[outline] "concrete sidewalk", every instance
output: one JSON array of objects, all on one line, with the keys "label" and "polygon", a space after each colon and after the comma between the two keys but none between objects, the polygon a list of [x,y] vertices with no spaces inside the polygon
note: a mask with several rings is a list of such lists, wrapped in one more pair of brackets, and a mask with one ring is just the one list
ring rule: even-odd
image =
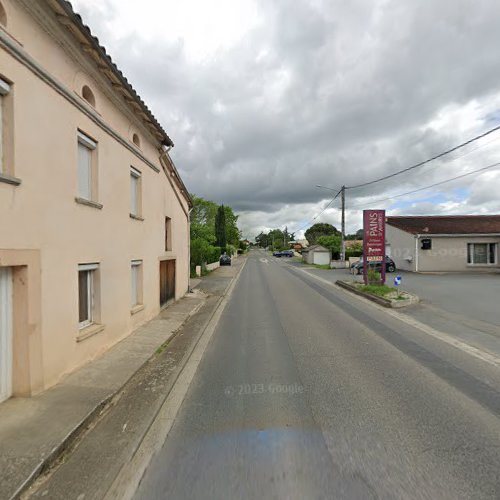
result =
[{"label": "concrete sidewalk", "polygon": [[169,340],[187,319],[198,311],[205,301],[206,293],[201,290],[197,290],[164,309],[158,316],[141,327],[93,361],[68,376],[60,383],[39,395],[29,398],[13,398],[0,405],[0,499],[12,498],[45,469],[79,434],[106,406],[128,381],[155,353],[160,346]]}]

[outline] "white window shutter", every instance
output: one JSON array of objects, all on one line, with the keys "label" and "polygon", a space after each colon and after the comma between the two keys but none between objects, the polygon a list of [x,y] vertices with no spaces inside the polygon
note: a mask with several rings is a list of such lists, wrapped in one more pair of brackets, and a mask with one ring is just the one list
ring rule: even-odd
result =
[{"label": "white window shutter", "polygon": [[133,175],[130,176],[131,188],[131,213],[135,215],[138,215],[137,210],[137,198],[138,178]]},{"label": "white window shutter", "polygon": [[78,145],[78,188],[79,196],[84,199],[91,200],[91,151],[86,146],[79,142]]}]

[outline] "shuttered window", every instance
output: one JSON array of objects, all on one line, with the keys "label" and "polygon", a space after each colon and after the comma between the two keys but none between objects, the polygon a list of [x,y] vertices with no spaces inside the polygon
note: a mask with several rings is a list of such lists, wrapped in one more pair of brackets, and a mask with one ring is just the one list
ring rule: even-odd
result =
[{"label": "shuttered window", "polygon": [[84,328],[94,322],[94,301],[95,273],[98,268],[98,264],[81,264],[78,269],[78,290],[79,312],[79,327]]},{"label": "shuttered window", "polygon": [[130,212],[132,215],[139,216],[141,215],[141,199],[140,195],[141,181],[141,172],[131,166],[130,173]]},{"label": "shuttered window", "polygon": [[10,89],[10,85],[6,82],[0,78],[0,173],[4,173],[6,169],[5,164],[5,132],[4,128],[5,112],[5,96],[9,95]]},{"label": "shuttered window", "polygon": [[78,134],[78,196],[89,201],[93,199],[93,156],[97,147],[97,143],[84,134],[80,132]]},{"label": "shuttered window", "polygon": [[138,260],[131,261],[131,306],[134,307],[142,303],[142,261]]}]

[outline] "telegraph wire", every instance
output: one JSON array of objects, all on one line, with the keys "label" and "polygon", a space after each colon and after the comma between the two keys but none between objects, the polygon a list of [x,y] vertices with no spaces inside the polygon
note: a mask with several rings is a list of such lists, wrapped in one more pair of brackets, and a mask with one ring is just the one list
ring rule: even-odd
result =
[{"label": "telegraph wire", "polygon": [[[404,193],[399,194],[389,197],[381,199],[375,200],[369,204],[381,203],[379,202],[388,201],[397,198],[416,193],[422,191],[456,180],[469,176],[476,173],[483,172],[490,169],[500,166],[500,162],[492,164],[461,175],[457,176],[423,187]],[[353,209],[358,208],[362,208],[368,206],[365,204],[361,204],[348,208]]]},{"label": "telegraph wire", "polygon": [[346,186],[346,189],[354,189],[374,184],[380,182],[417,168],[427,164],[435,160],[443,157],[466,146],[499,130],[500,130],[500,125],[495,127],[462,143],[458,145],[432,157],[406,168],[388,175],[379,178],[374,180],[352,186]]},{"label": "telegraph wire", "polygon": [[342,187],[329,202],[318,214],[305,224],[299,228],[291,232],[295,233],[300,231],[307,227],[321,215],[329,208],[336,198],[341,194],[342,190]]}]

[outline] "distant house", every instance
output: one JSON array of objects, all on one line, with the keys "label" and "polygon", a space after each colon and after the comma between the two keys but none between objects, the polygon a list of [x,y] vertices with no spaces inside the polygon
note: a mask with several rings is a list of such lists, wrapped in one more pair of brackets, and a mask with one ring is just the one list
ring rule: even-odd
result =
[{"label": "distant house", "polygon": [[300,253],[303,249],[304,248],[302,244],[296,241],[291,241],[293,242],[289,242],[290,248],[291,248],[295,251]]},{"label": "distant house", "polygon": [[418,272],[445,271],[490,271],[499,269],[500,215],[466,215],[464,216],[402,216],[386,218],[386,242],[387,254],[395,261],[397,268],[405,270]]},{"label": "distant house", "polygon": [[329,265],[331,260],[331,251],[328,249],[320,245],[314,245],[302,250],[302,256],[305,263],[312,264],[325,265]]}]

